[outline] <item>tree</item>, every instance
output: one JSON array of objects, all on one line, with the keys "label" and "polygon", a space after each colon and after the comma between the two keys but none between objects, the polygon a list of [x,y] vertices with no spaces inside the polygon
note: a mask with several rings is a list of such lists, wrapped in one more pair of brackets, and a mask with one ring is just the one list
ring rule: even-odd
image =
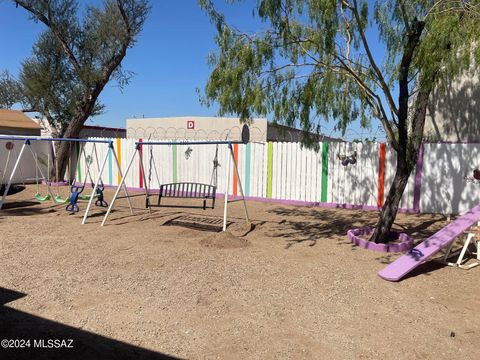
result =
[{"label": "tree", "polygon": [[[75,113],[78,100],[81,96],[83,89],[82,83],[72,73],[67,61],[51,32],[44,32],[33,46],[33,55],[23,62],[18,81],[7,72],[0,76],[0,108],[10,108],[16,104],[21,104],[23,112],[38,112],[51,127],[53,137],[63,137],[66,130]],[[90,116],[101,114],[104,107],[97,101]]]},{"label": "tree", "polygon": [[[37,111],[49,121],[57,135],[69,138],[77,138],[84,124],[89,117],[99,113],[103,107],[98,102],[98,97],[111,79],[116,80],[121,87],[127,84],[132,73],[124,70],[121,65],[128,49],[134,45],[149,12],[148,0],[105,0],[102,7],[87,6],[83,13],[79,7],[77,1],[67,0],[13,0],[16,5],[26,10],[34,21],[44,24],[48,28],[42,34],[34,47],[33,56],[24,62],[19,80],[22,91],[21,102],[30,106],[32,110]],[[60,177],[65,173],[70,154],[70,147],[68,143],[62,142],[57,145],[57,160]]]},{"label": "tree", "polygon": [[[201,5],[209,15],[217,30],[216,41],[218,51],[210,56],[209,61],[213,69],[206,85],[203,100],[208,106],[214,101],[218,102],[220,114],[235,113],[246,122],[253,114],[266,116],[272,114],[275,120],[292,126],[299,122],[305,131],[313,131],[320,120],[335,121],[337,128],[344,131],[353,120],[367,126],[371,118],[377,118],[383,126],[389,143],[396,152],[397,160],[396,172],[371,240],[380,243],[388,242],[388,234],[393,224],[409,177],[415,167],[419,148],[422,142],[427,107],[433,88],[442,86],[461,74],[472,62],[472,54],[480,61],[480,49],[475,46],[480,34],[480,0],[368,0],[259,0],[254,12],[266,30],[252,34],[240,31],[227,23],[224,16],[216,10],[211,0],[202,0]],[[383,64],[379,63],[377,52],[385,52]],[[378,31],[378,40],[368,35]]]},{"label": "tree", "polygon": [[0,108],[10,108],[20,101],[21,97],[21,89],[17,81],[12,76],[8,71],[5,71],[0,74]]}]

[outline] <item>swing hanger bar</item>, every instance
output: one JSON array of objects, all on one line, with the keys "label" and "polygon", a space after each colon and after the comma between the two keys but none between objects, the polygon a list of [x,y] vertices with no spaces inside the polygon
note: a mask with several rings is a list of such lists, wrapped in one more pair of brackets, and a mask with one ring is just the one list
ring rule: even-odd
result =
[{"label": "swing hanger bar", "polygon": [[194,141],[190,142],[186,141],[177,141],[157,142],[153,142],[149,141],[147,142],[137,142],[134,144],[139,145],[206,145],[227,144],[244,144],[244,142],[240,141]]},{"label": "swing hanger bar", "polygon": [[53,138],[31,137],[24,137],[4,136],[0,136],[0,140],[23,141],[60,141],[67,142],[88,143],[112,143],[112,140],[97,140],[83,139],[61,138]]}]

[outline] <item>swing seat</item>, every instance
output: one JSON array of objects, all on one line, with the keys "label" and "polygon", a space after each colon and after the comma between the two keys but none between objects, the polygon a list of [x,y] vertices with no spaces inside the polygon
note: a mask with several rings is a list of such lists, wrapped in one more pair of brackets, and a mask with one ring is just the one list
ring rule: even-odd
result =
[{"label": "swing seat", "polygon": [[[84,201],[89,201],[91,197],[91,195],[79,195],[78,198],[79,200]],[[95,200],[98,196],[96,193],[94,196],[94,198]]]},{"label": "swing seat", "polygon": [[77,191],[73,191],[71,196],[70,199],[70,203],[65,207],[66,211],[71,213],[75,213],[79,212],[79,207],[77,203],[79,194],[81,194]]},{"label": "swing seat", "polygon": [[71,194],[69,198],[70,203],[66,206],[65,210],[71,213],[75,213],[79,212],[79,209],[78,202],[80,194],[84,191],[84,185],[82,186],[70,185],[70,190]]},{"label": "swing seat", "polygon": [[50,200],[51,198],[52,197],[48,194],[44,196],[43,197],[40,193],[36,192],[34,196],[36,200],[41,201],[39,202],[44,202]]},{"label": "swing seat", "polygon": [[65,204],[70,201],[70,197],[63,198],[59,195],[55,196],[54,199],[55,203],[61,204]]},{"label": "swing seat", "polygon": [[[214,209],[216,194],[216,186],[206,184],[181,182],[183,183],[178,183],[162,184],[160,187],[158,202],[156,206],[159,207],[168,207],[191,208],[202,208],[205,210],[207,207],[207,200],[210,199],[212,200],[211,204],[208,208]],[[161,198],[173,198],[196,199],[203,199],[203,206],[174,205],[161,205]],[[147,200],[147,207],[151,206]]]}]

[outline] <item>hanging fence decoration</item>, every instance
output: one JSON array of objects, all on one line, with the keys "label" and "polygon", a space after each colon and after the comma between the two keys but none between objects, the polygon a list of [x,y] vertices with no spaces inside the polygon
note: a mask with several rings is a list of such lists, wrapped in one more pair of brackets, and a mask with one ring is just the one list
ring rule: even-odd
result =
[{"label": "hanging fence decoration", "polygon": [[349,155],[341,154],[337,154],[338,158],[343,166],[348,166],[349,164],[354,165],[356,164],[357,160],[357,152],[355,151]]},{"label": "hanging fence decoration", "polygon": [[190,157],[192,153],[193,149],[189,146],[185,152],[185,158],[187,161]]},{"label": "hanging fence decoration", "polygon": [[467,182],[480,183],[480,169],[474,169],[473,172],[472,176],[466,176],[464,177]]}]

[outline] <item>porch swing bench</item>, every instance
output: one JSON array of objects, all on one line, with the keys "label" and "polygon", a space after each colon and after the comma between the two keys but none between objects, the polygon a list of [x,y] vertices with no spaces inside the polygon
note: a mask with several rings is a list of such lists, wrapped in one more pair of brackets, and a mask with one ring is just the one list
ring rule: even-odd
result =
[{"label": "porch swing bench", "polygon": [[[207,184],[188,182],[176,182],[178,183],[161,184],[158,195],[158,203],[155,205],[150,204],[148,196],[146,200],[146,208],[154,206],[159,207],[171,207],[194,208],[200,208],[204,209],[210,208],[214,210],[216,194],[216,186]],[[171,205],[161,204],[162,198],[172,198],[195,199],[202,199],[204,203],[200,206],[178,205]],[[211,198],[211,205],[207,207],[207,201]]]}]

